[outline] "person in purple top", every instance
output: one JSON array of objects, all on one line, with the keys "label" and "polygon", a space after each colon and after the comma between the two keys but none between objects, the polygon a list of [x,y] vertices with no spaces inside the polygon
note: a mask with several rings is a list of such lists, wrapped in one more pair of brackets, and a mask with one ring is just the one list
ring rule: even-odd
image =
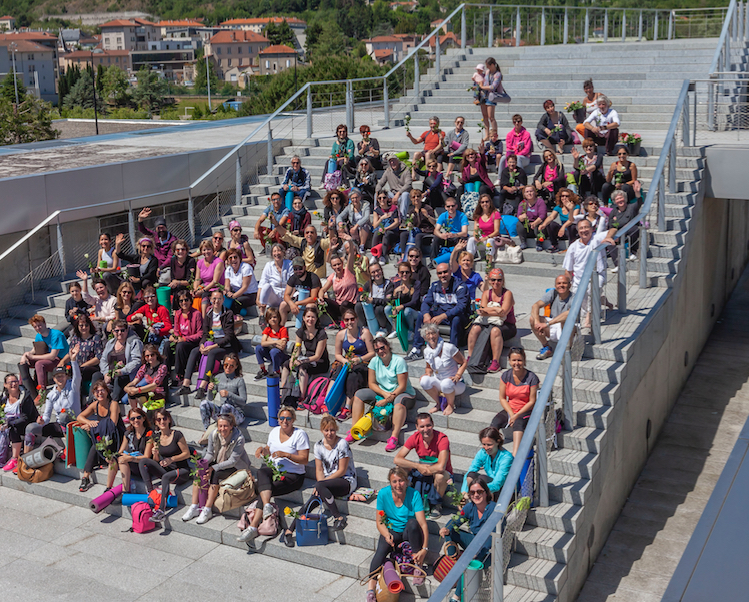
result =
[{"label": "person in purple top", "polygon": [[155,231],[147,228],[143,222],[151,215],[151,209],[145,206],[138,215],[138,228],[140,232],[152,238],[154,242],[154,247],[153,251],[158,263],[159,268],[169,267],[173,251],[173,246],[177,239],[174,235],[167,230],[165,218],[161,217],[156,218],[154,222]]},{"label": "person in purple top", "polygon": [[529,237],[536,237],[536,251],[543,251],[543,235],[538,229],[547,217],[547,208],[543,199],[539,198],[536,188],[531,185],[526,185],[523,190],[523,195],[524,199],[519,205],[517,211],[518,221],[517,232],[521,243],[520,246],[521,250],[527,249],[526,239]]}]

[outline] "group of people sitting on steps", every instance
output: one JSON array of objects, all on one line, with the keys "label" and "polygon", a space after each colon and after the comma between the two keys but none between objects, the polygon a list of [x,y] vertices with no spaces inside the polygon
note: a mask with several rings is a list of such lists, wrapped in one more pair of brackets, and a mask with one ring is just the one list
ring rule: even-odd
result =
[{"label": "group of people sitting on steps", "polygon": [[[262,507],[240,538],[251,543],[262,520],[277,509],[270,500],[303,488],[309,456],[309,434],[295,426],[295,406],[307,400],[311,382],[326,376],[330,388],[345,365],[345,400],[339,413],[321,419],[322,438],[314,445],[316,489],[339,530],[347,526],[334,498],[351,496],[358,486],[351,445],[362,437],[355,427],[367,415],[374,431],[389,431],[384,449],[395,454],[393,467],[377,501],[379,541],[372,564],[375,569],[393,547],[408,541],[417,564],[423,561],[428,540],[425,516],[440,517],[446,491],[454,483],[448,436],[434,429],[432,413],[452,414],[466,388],[465,373],[498,373],[504,346],[517,336],[515,300],[495,259],[499,250],[535,237],[538,251],[547,237],[554,252],[560,239],[568,240],[563,272],[530,309],[530,328],[541,344],[538,361],[551,357],[590,252],[638,215],[641,187],[624,146],[612,144],[619,121],[608,100],[587,81],[582,153],[573,148],[574,174],[566,174],[556,154],[571,140],[566,120],[548,100],[536,134],[543,149],[543,163],[529,185],[526,173],[533,146],[518,114],[506,139],[506,155],[494,128],[474,151],[460,116],[452,132],[443,133],[435,116],[428,131],[411,142],[424,145],[410,163],[402,153],[380,154],[379,144],[362,125],[362,141],[355,145],[341,124],[324,177],[323,213],[307,209],[312,179],[296,155],[252,232],[267,260],[258,279],[255,275],[256,256],[238,220],[201,242],[197,251],[168,231],[166,220],[157,217],[149,230],[150,208],[139,211],[136,253],[126,253],[126,236],[101,233],[97,261],[70,286],[64,321],[51,328],[41,314],[28,320],[36,332],[33,348],[22,355],[18,373],[5,376],[3,430],[7,430],[12,451],[5,472],[17,470],[18,458],[48,436],[61,437],[71,419],[110,443],[108,452],[118,452],[106,486],[112,487],[118,470],[127,491],[133,474],[140,475],[150,492],[157,477],[165,488],[188,481],[191,450],[168,410],[169,392],[196,395],[205,432],[199,442],[212,469],[208,500],[201,508],[197,491],[182,520],[209,521],[220,480],[250,464],[241,430],[248,393],[242,371],[240,338],[245,320],[258,315],[261,332],[252,342],[258,366],[256,380],[278,375],[285,400],[266,445],[256,450],[256,458],[268,457],[288,478],[274,481],[272,469],[264,464],[256,474]],[[478,435],[481,447],[461,485],[469,531],[475,533],[493,507],[536,400],[540,379],[526,367],[525,349],[511,345],[505,370],[498,381],[500,411]],[[401,446],[400,434],[417,399],[406,363],[425,360],[419,386],[435,404],[416,416],[416,431]],[[92,470],[107,463],[104,448],[92,447],[79,488],[89,490]],[[604,178],[599,144],[619,157]],[[440,532],[466,547],[469,536],[451,524]],[[602,286],[606,278],[606,254],[600,253],[596,271]],[[293,547],[294,522],[282,530],[281,541]],[[512,434],[513,452],[503,450],[503,429]],[[167,497],[163,495],[153,521],[163,521]],[[335,330],[334,351],[329,354],[327,330]],[[351,429],[339,437],[339,423],[350,420]],[[497,184],[487,175],[492,165],[500,172]],[[477,260],[487,262],[484,276],[475,270]],[[584,299],[583,326],[593,301]],[[628,249],[636,253],[636,228]],[[384,273],[393,254],[397,265]],[[405,356],[392,351],[397,342]]]}]

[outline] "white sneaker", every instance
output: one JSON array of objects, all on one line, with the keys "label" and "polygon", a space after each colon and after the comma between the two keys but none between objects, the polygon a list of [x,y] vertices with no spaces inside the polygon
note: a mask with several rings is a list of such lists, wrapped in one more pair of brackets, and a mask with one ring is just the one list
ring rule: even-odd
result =
[{"label": "white sneaker", "polygon": [[250,542],[257,538],[259,534],[257,528],[253,527],[248,527],[243,531],[237,539],[237,541],[249,543]]},{"label": "white sneaker", "polygon": [[198,505],[190,505],[187,509],[183,516],[182,515],[182,520],[186,522],[196,517],[200,514],[200,509]]},{"label": "white sneaker", "polygon": [[628,258],[629,261],[636,261],[637,259],[637,258],[636,254],[630,254]]},{"label": "white sneaker", "polygon": [[381,337],[385,337],[386,335],[386,333],[384,331],[380,330],[375,334],[375,338]]},{"label": "white sneaker", "polygon": [[395,339],[397,336],[397,332],[394,330],[388,334],[387,337],[389,339]]},{"label": "white sneaker", "polygon": [[612,273],[614,273],[614,274],[618,273],[618,267],[614,267],[613,269],[612,267]]},{"label": "white sneaker", "polygon": [[269,503],[264,505],[263,510],[263,520],[274,514],[275,514],[276,510],[272,504]]},{"label": "white sneaker", "polygon": [[200,512],[200,514],[196,522],[198,524],[203,524],[209,521],[212,517],[212,509],[209,507],[204,507]]}]

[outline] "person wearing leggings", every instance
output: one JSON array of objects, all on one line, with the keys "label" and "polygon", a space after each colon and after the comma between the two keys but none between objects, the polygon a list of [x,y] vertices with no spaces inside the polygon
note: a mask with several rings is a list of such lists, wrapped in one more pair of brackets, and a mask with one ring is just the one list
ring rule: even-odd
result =
[{"label": "person wearing leggings", "polygon": [[[388,476],[389,485],[380,490],[377,497],[377,527],[379,534],[378,544],[370,565],[370,572],[376,571],[383,565],[388,555],[404,541],[410,544],[415,564],[421,567],[428,552],[428,529],[421,495],[414,489],[408,486],[408,477],[405,469],[396,466],[390,469]],[[369,580],[367,595],[367,602],[376,602],[375,589],[377,581],[376,577]]]},{"label": "person wearing leggings", "polygon": [[[309,456],[309,438],[305,431],[295,427],[296,413],[294,409],[288,406],[281,406],[278,413],[279,426],[272,429],[268,437],[267,445],[256,449],[255,458],[270,459],[275,468],[264,465],[257,472],[257,490],[263,505],[262,512],[255,512],[249,527],[242,532],[238,540],[249,544],[259,536],[258,527],[262,520],[276,513],[277,509],[271,502],[272,497],[287,494],[302,488]],[[282,478],[273,480],[274,471],[286,471]]]},{"label": "person wearing leggings", "polygon": [[[351,450],[346,440],[339,437],[337,433],[338,423],[336,419],[328,414],[321,419],[320,429],[323,434],[323,438],[315,444],[314,451],[317,482],[313,493],[321,499],[324,506],[335,518],[331,529],[338,530],[344,529],[347,523],[346,517],[341,514],[335,502],[335,497],[348,497],[357,489],[357,480],[356,471]],[[296,526],[296,518],[282,534],[280,540],[288,547],[294,547],[294,541],[292,535]]]},{"label": "person wearing leggings", "polygon": [[183,433],[173,429],[173,420],[170,412],[163,408],[155,411],[154,420],[156,427],[160,433],[158,446],[154,446],[153,459],[145,458],[139,462],[139,469],[141,477],[149,494],[154,490],[152,479],[154,475],[161,478],[161,498],[158,507],[150,518],[151,522],[163,522],[171,485],[183,483],[188,480],[190,451]]}]

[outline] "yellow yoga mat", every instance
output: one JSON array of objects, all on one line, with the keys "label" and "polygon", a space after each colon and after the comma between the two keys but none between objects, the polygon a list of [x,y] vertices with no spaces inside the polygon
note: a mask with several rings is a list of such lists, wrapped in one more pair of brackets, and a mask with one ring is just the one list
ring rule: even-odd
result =
[{"label": "yellow yoga mat", "polygon": [[351,433],[352,437],[356,440],[360,440],[364,438],[368,435],[372,428],[372,416],[371,412],[361,417],[353,427],[352,426]]}]

